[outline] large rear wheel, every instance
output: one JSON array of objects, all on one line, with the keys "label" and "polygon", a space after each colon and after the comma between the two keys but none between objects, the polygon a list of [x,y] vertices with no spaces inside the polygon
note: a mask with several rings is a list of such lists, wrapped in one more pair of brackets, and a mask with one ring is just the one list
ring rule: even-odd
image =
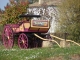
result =
[{"label": "large rear wheel", "polygon": [[6,48],[12,48],[13,46],[13,32],[10,26],[5,26],[3,32],[2,36],[3,40],[3,43]]}]

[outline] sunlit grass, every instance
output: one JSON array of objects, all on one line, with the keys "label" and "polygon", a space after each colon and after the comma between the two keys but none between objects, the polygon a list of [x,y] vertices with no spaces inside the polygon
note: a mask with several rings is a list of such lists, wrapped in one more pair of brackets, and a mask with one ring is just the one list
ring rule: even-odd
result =
[{"label": "sunlit grass", "polygon": [[0,46],[0,60],[45,60],[46,58],[58,56],[67,56],[73,54],[80,54],[80,47],[79,46],[75,46],[64,48],[60,48],[57,46],[53,47],[55,46],[48,48],[40,48],[26,49],[21,49],[17,47],[16,46],[11,49],[6,49],[2,46]]}]

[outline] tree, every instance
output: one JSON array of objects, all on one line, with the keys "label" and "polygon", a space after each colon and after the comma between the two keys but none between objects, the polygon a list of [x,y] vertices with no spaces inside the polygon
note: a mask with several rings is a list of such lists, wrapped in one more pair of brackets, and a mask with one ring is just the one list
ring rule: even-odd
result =
[{"label": "tree", "polygon": [[28,6],[28,2],[26,1],[20,1],[16,0],[18,1],[18,3],[13,0],[10,0],[10,4],[7,4],[5,7],[5,11],[3,16],[4,20],[0,22],[4,25],[4,24],[8,24],[17,23],[21,20],[19,17],[19,15],[23,13],[24,11],[26,14]]},{"label": "tree", "polygon": [[75,41],[79,41],[80,39],[80,0],[63,0],[63,2],[59,5],[58,9],[59,13],[59,17],[58,24],[56,29],[56,33],[57,31],[60,32],[66,32],[70,34],[69,38],[75,40]]}]

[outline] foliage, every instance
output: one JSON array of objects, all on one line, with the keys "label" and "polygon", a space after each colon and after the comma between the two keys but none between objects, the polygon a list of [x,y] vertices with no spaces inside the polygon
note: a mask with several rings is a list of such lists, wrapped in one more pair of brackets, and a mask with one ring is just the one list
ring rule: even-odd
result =
[{"label": "foliage", "polygon": [[26,1],[19,1],[18,3],[13,0],[10,0],[10,4],[7,4],[5,8],[5,11],[3,16],[4,20],[0,22],[4,25],[5,24],[18,23],[20,19],[19,16],[21,14],[24,12],[26,13],[28,6],[28,2]]},{"label": "foliage", "polygon": [[3,14],[4,12],[0,7],[0,14]]},{"label": "foliage", "polygon": [[56,32],[66,32],[70,34],[72,36],[69,36],[69,38],[75,40],[75,41],[79,41],[80,39],[80,0],[65,0],[59,5],[58,9],[59,11],[59,19],[58,24],[56,30]]},{"label": "foliage", "polygon": [[[2,17],[3,17],[4,12],[1,8],[0,10],[0,21],[4,20],[3,19]],[[2,39],[1,36],[3,28],[2,24],[1,26],[0,24],[0,41]]]}]

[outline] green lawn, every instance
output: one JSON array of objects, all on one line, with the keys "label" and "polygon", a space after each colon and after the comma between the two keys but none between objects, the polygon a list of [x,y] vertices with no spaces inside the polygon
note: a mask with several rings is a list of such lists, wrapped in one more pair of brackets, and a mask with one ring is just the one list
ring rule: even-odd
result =
[{"label": "green lawn", "polygon": [[65,56],[63,57],[67,58],[67,56],[74,54],[80,54],[80,47],[79,46],[75,46],[64,48],[60,48],[57,46],[49,48],[40,48],[26,49],[20,49],[16,47],[14,47],[11,49],[6,49],[2,46],[0,46],[0,60],[46,60],[46,58],[48,58],[58,56]]}]

